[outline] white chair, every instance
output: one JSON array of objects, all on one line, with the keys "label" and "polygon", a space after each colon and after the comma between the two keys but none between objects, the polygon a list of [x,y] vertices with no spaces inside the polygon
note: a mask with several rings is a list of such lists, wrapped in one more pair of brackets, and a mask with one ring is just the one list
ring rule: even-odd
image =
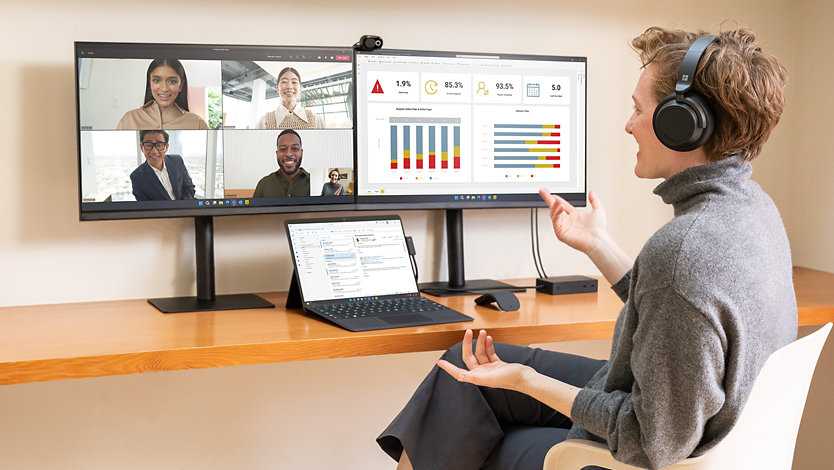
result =
[{"label": "white chair", "polygon": [[[819,356],[833,324],[828,323],[817,331],[778,350],[769,357],[757,377],[748,399],[735,426],[721,442],[701,456],[686,459],[666,468],[678,470],[713,470],[724,469],[791,470],[796,439],[810,384]],[[583,440],[568,440],[553,446],[545,457],[544,470],[577,470],[590,465],[595,465],[614,470],[635,470],[639,468],[616,461],[604,444]]]}]

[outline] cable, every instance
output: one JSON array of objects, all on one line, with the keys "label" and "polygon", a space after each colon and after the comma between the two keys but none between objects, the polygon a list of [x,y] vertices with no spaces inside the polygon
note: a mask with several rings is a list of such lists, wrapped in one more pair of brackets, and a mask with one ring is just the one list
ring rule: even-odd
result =
[{"label": "cable", "polygon": [[415,282],[418,282],[418,269],[415,257],[414,255],[410,255],[410,259],[412,267],[412,271],[415,279]]},{"label": "cable", "polygon": [[545,271],[543,262],[541,258],[540,249],[539,237],[538,216],[538,208],[534,208],[535,214],[535,226],[536,248],[536,252],[538,263],[541,268],[541,272],[543,278],[548,278],[546,271]]},{"label": "cable", "polygon": [[536,256],[536,231],[534,228],[534,208],[530,208],[530,223],[531,245],[531,249],[534,263],[538,276],[543,278],[542,271],[539,264],[538,260]]},{"label": "cable", "polygon": [[413,274],[416,282],[418,281],[418,267],[416,261],[415,254],[416,256],[416,250],[414,246],[412,238],[410,236],[406,236],[406,243],[407,249],[410,259]]},{"label": "cable", "polygon": [[542,259],[541,258],[539,246],[538,211],[536,208],[531,208],[531,244],[534,263],[539,277],[544,278],[548,277],[545,271]]}]

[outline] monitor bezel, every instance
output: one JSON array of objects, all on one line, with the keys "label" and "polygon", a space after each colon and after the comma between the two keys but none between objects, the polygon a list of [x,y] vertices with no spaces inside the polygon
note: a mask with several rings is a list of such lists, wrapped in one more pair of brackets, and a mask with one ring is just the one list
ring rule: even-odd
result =
[{"label": "monitor bezel", "polygon": [[[167,206],[174,202],[174,207],[160,208],[146,202],[126,201],[112,202],[103,207],[99,203],[83,202],[82,183],[81,117],[80,102],[80,62],[82,49],[115,50],[101,58],[135,58],[146,59],[158,52],[169,57],[174,56],[181,59],[206,60],[245,60],[239,56],[232,55],[248,50],[279,51],[342,51],[350,57],[349,63],[355,79],[355,50],[350,46],[320,46],[220,44],[117,42],[74,41],[74,49],[77,179],[77,196],[79,221],[142,219],[215,216],[325,212],[355,210],[355,196],[343,197],[338,200],[331,199],[325,202],[314,202],[322,196],[311,196],[300,204],[290,203],[289,198],[275,198],[266,205],[204,206],[197,205],[200,200],[188,201],[163,201]],[[353,159],[354,166],[356,162],[355,148],[356,136],[355,95],[350,101],[352,107]],[[203,199],[209,201],[252,199],[248,198],[224,198]],[[205,59],[207,54],[215,54],[211,59]],[[135,207],[139,204],[152,207]]]},{"label": "monitor bezel", "polygon": [[[437,195],[361,195],[358,171],[355,171],[354,178],[356,205],[357,210],[401,210],[438,209],[478,209],[501,208],[531,208],[546,207],[546,204],[537,193],[496,194],[500,197],[496,200],[449,200],[455,194]],[[575,206],[584,207],[587,203],[587,130],[588,110],[587,106],[588,68],[588,61],[586,56],[572,56],[506,53],[424,50],[414,49],[377,49],[368,51],[357,50],[354,55],[354,71],[353,84],[357,87],[358,59],[359,55],[404,55],[454,57],[459,56],[529,60],[568,61],[585,63],[585,91],[584,95],[585,125],[583,165],[585,169],[583,176],[584,192],[553,192]],[[354,122],[354,168],[359,169],[359,122],[358,93],[354,92],[353,96]]]}]

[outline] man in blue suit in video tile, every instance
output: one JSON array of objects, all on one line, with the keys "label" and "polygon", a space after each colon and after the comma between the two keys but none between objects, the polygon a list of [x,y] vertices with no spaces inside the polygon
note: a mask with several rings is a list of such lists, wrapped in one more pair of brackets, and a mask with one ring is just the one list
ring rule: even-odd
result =
[{"label": "man in blue suit in video tile", "polygon": [[167,155],[169,137],[168,133],[162,130],[143,130],[139,132],[140,147],[147,160],[134,170],[130,176],[134,195],[137,201],[194,199],[195,187],[180,155],[171,154]]}]

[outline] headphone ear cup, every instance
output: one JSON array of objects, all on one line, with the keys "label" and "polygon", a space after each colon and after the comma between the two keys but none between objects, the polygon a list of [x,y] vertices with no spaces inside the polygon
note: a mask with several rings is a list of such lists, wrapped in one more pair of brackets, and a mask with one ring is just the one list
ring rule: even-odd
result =
[{"label": "headphone ear cup", "polygon": [[674,93],[667,96],[659,102],[653,115],[653,125],[654,131],[660,142],[670,149],[682,152],[694,150],[702,146],[713,134],[715,121],[712,110],[708,102],[701,94],[690,91],[685,94],[682,100],[678,101]]}]

